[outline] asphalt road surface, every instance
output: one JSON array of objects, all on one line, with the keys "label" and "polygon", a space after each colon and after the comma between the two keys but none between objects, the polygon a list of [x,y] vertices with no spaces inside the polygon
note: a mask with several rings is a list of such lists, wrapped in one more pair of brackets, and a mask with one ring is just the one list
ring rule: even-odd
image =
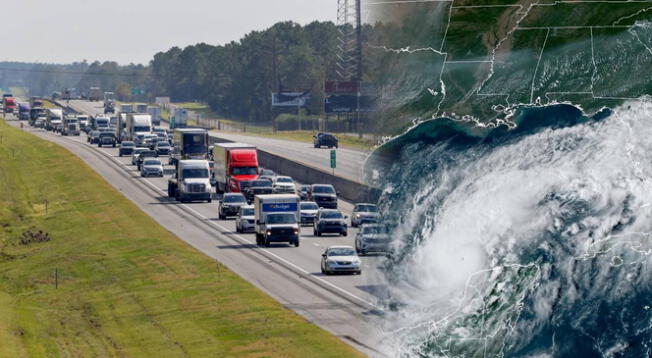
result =
[{"label": "asphalt road surface", "polygon": [[[244,134],[235,134],[211,131],[211,136],[220,137],[231,141],[242,142],[254,145],[263,150],[298,162],[330,172],[333,170],[330,167],[330,150],[327,148],[316,148],[310,143],[253,136],[249,136]],[[366,152],[356,150],[339,148],[337,151],[337,167],[334,172],[337,175],[355,181],[362,182],[362,167],[367,156]],[[72,108],[80,112],[90,115],[94,115],[99,113],[103,113],[103,102],[92,102],[81,100],[72,100],[68,102]],[[163,128],[168,125],[162,123]]]},{"label": "asphalt road surface", "polygon": [[[161,178],[141,178],[135,167],[131,165],[131,157],[118,157],[117,148],[99,148],[86,143],[86,136],[74,137],[64,137],[39,129],[34,129],[25,125],[25,129],[47,140],[60,144],[81,158],[112,185],[167,229],[201,252],[219,261],[279,301],[286,307],[295,311],[310,321],[329,331],[363,352],[373,356],[380,356],[388,340],[382,333],[379,302],[385,292],[377,279],[384,257],[380,256],[362,257],[362,275],[324,276],[320,271],[320,254],[330,245],[353,245],[356,229],[350,228],[348,237],[332,236],[314,237],[310,226],[302,228],[301,247],[295,248],[281,243],[266,249],[256,246],[254,234],[238,234],[235,230],[234,220],[217,220],[217,202],[182,204],[169,199],[166,194],[168,178],[174,167],[165,165],[165,176]],[[345,214],[350,216],[351,205],[340,200],[341,208]],[[166,158],[161,157],[163,164],[168,164]],[[10,121],[14,125],[18,126],[18,121]]]}]

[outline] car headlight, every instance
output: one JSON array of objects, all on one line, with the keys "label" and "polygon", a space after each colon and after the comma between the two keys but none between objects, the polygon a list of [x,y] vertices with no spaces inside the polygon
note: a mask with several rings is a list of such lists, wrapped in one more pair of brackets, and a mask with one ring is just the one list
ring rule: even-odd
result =
[{"label": "car headlight", "polygon": [[299,229],[297,228],[294,229],[294,234],[297,235],[299,234]]},{"label": "car headlight", "polygon": [[266,235],[271,235],[272,234],[271,230],[267,230],[266,233]]}]

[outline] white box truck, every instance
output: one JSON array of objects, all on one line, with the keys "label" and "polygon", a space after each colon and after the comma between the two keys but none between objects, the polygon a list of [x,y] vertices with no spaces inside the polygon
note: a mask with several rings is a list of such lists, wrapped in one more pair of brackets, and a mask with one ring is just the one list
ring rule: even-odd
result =
[{"label": "white box truck", "polygon": [[155,126],[160,126],[161,118],[161,111],[160,107],[156,106],[149,106],[147,107],[147,111],[146,113],[150,114],[150,115],[152,119],[152,124]]},{"label": "white box truck", "polygon": [[141,114],[129,113],[126,115],[125,134],[125,140],[130,140],[136,142],[136,145],[143,144],[142,139],[147,135],[152,133],[152,129],[151,116],[148,114]]},{"label": "white box truck", "polygon": [[300,214],[300,200],[299,196],[290,194],[272,194],[270,195],[259,195],[255,196],[254,204],[255,210],[255,222],[256,244],[268,246],[273,242],[286,242],[298,247],[300,243],[300,226],[299,222]]}]

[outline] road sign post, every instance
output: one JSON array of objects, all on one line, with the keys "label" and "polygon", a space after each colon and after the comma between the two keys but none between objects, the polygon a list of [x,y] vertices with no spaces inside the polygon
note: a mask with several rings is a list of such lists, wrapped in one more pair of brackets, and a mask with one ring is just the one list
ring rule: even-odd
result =
[{"label": "road sign post", "polygon": [[330,166],[332,170],[333,175],[334,175],[334,171],[336,167],[336,151],[335,149],[331,149],[330,154]]}]

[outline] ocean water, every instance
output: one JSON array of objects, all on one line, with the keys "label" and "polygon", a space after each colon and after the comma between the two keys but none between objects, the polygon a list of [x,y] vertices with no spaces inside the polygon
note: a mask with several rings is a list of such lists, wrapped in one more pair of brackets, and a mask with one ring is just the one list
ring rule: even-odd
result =
[{"label": "ocean water", "polygon": [[481,126],[476,123],[439,119],[424,122],[379,148],[369,160],[366,169],[383,190],[380,206],[389,222],[393,223],[394,254],[386,264],[384,278],[391,298],[386,303],[390,309],[385,320],[387,334],[395,339],[391,355],[401,357],[648,357],[652,356],[652,105],[644,101],[633,101],[590,117],[574,106],[561,104],[520,109],[510,125]]}]

